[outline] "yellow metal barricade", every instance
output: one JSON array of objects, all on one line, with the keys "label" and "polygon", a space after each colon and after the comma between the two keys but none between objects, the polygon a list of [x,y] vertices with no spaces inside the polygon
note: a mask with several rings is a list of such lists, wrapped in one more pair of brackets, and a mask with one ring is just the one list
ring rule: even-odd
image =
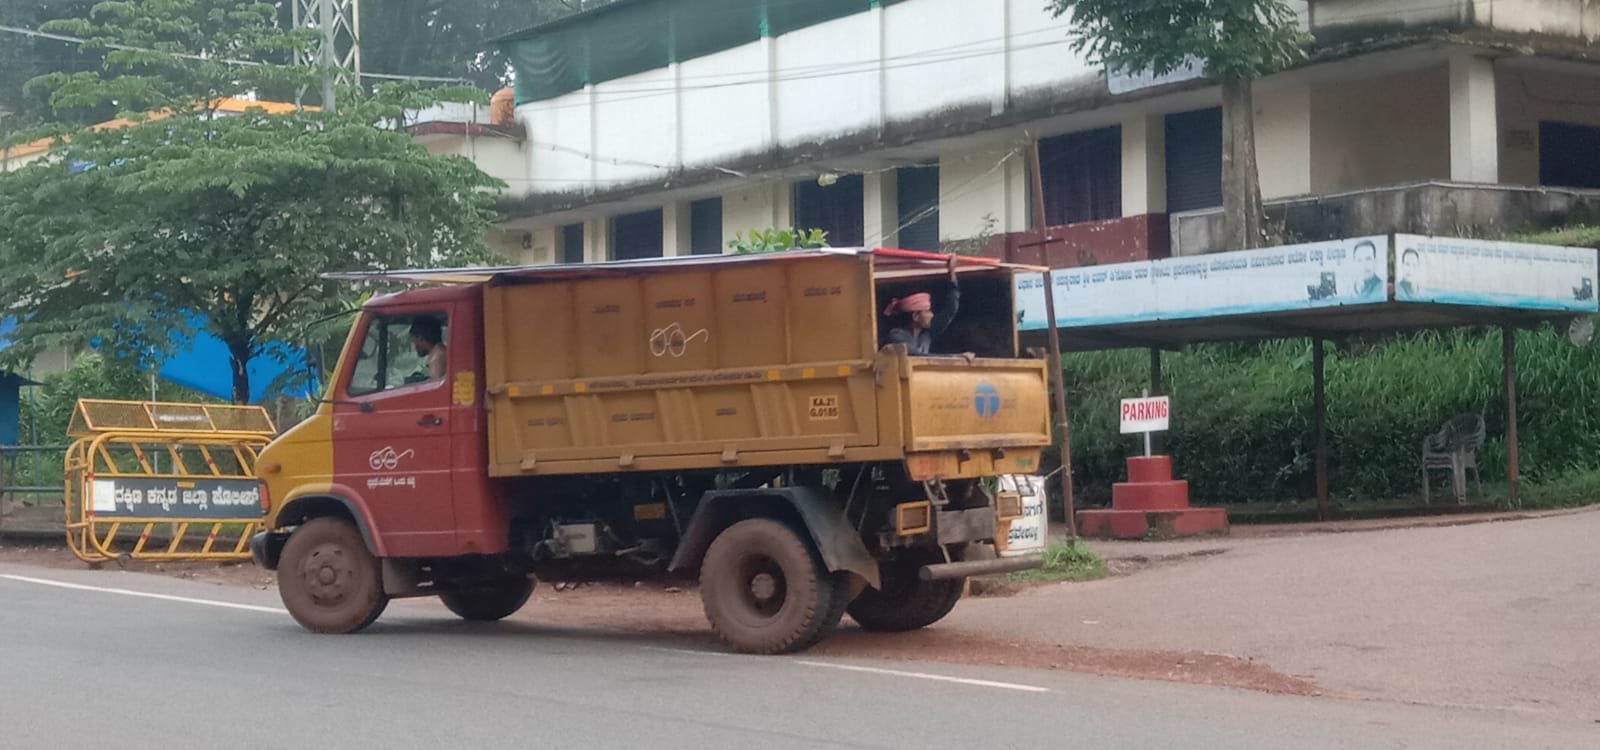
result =
[{"label": "yellow metal barricade", "polygon": [[277,432],[263,407],[131,401],[79,400],[67,433],[74,439],[65,460],[65,501],[67,536],[70,549],[85,562],[99,562],[124,557],[155,561],[247,559],[249,536],[262,527],[267,500],[255,475],[256,457]]}]

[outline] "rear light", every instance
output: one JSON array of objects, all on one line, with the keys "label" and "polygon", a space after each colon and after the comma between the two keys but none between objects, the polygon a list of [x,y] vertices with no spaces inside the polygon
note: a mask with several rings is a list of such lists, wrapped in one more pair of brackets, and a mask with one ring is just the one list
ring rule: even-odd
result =
[{"label": "rear light", "polygon": [[259,493],[261,510],[263,515],[267,515],[270,511],[270,496],[269,485],[264,481],[259,483]]},{"label": "rear light", "polygon": [[895,522],[896,534],[900,536],[910,536],[925,533],[931,529],[932,523],[932,504],[928,501],[913,501],[899,504],[895,506]]}]

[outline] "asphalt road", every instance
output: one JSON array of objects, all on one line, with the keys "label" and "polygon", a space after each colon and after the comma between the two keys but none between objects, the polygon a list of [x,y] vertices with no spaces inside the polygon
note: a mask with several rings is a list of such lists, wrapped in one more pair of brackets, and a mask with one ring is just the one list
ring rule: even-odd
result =
[{"label": "asphalt road", "polygon": [[1273,695],[1207,687],[1019,669],[795,657],[762,658],[687,650],[677,641],[559,630],[524,623],[487,625],[460,623],[432,602],[398,602],[369,632],[351,637],[316,636],[303,632],[279,609],[276,594],[138,574],[59,570],[0,564],[0,748],[358,748],[639,748],[944,747],[1231,748],[1571,748],[1600,746],[1600,726],[1506,712]]}]

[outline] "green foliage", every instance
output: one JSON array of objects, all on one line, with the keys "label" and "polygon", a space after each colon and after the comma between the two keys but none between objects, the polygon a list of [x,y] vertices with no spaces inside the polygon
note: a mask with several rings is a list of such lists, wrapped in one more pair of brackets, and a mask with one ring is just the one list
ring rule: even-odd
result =
[{"label": "green foliage", "polygon": [[[84,398],[143,401],[151,398],[150,373],[139,371],[131,362],[107,357],[96,351],[78,356],[69,369],[43,377],[41,386],[37,386],[35,412],[31,423],[24,419],[23,435],[36,434],[41,445],[64,445],[69,442],[66,433],[70,418],[78,400]],[[155,395],[157,400],[172,401],[206,401],[205,396],[159,379]],[[31,413],[24,407],[25,418]]]},{"label": "green foliage", "polygon": [[1009,578],[1020,581],[1085,581],[1106,577],[1109,573],[1104,559],[1078,538],[1064,543],[1052,543],[1044,550],[1044,565],[1040,568],[1012,573]]},{"label": "green foliage", "polygon": [[773,252],[795,249],[827,247],[826,232],[818,229],[800,230],[791,228],[785,229],[751,230],[748,237],[741,233],[736,233],[736,237],[728,243],[729,247],[735,250],[736,254],[751,254]]},{"label": "green foliage", "polygon": [[[493,259],[482,238],[492,216],[493,188],[502,186],[463,158],[434,156],[401,131],[383,127],[425,99],[415,85],[397,85],[345,100],[337,115],[307,110],[272,116],[258,109],[239,116],[179,115],[106,130],[80,129],[50,158],[0,177],[0,267],[0,299],[22,304],[27,310],[0,365],[24,361],[45,348],[102,337],[122,352],[167,351],[187,324],[178,309],[205,314],[208,330],[227,343],[235,374],[235,400],[246,400],[250,389],[243,365],[270,339],[297,339],[304,324],[338,310],[349,285],[320,278],[324,272],[476,263]],[[262,6],[214,0],[155,0],[145,3],[103,3],[89,26],[73,25],[74,30],[110,40],[226,55],[289,49],[294,39],[262,28]],[[224,72],[246,70],[207,62],[111,55],[95,80],[52,78],[58,96],[80,103],[126,91],[174,107],[228,93],[214,88],[289,79],[300,73],[253,65],[232,84]],[[192,14],[211,7],[198,27]]]},{"label": "green foliage", "polygon": [[1576,225],[1551,229],[1518,233],[1508,239],[1512,241],[1540,244],[1587,247],[1593,248],[1600,247],[1600,226],[1588,225]]},{"label": "green foliage", "polygon": [[1049,6],[1057,16],[1069,13],[1073,21],[1071,35],[1073,48],[1110,68],[1129,72],[1149,70],[1160,76],[1184,66],[1191,56],[1203,62],[1208,73],[1223,78],[1253,78],[1271,74],[1301,61],[1310,37],[1300,30],[1295,12],[1282,0],[1049,0]]},{"label": "green foliage", "polygon": [[[288,65],[296,51],[308,47],[315,35],[311,29],[282,30],[276,26],[277,8],[271,3],[242,0],[146,0],[142,2],[102,2],[94,6],[87,17],[57,19],[42,26],[44,31],[85,38],[85,48],[106,51],[101,70],[72,73],[52,72],[28,83],[28,90],[50,91],[50,102],[57,111],[92,107],[113,102],[125,116],[142,117],[151,112],[185,113],[208,110],[215,100],[258,92],[290,91],[319,81],[319,71],[309,67]],[[268,64],[239,64],[254,61]]]},{"label": "green foliage", "polygon": [[[1372,343],[1357,341],[1329,349],[1326,364],[1331,487],[1336,496],[1350,501],[1403,498],[1420,492],[1420,448],[1423,438],[1457,412],[1480,412],[1485,416],[1489,438],[1480,460],[1486,482],[1505,480],[1505,416],[1501,385],[1501,338],[1498,330],[1425,333]],[[1164,387],[1173,400],[1172,432],[1157,436],[1157,448],[1173,456],[1179,476],[1189,480],[1194,500],[1213,504],[1314,498],[1314,427],[1312,421],[1312,353],[1310,341],[1283,341],[1252,345],[1209,345],[1163,358]],[[1587,406],[1600,400],[1600,345],[1574,346],[1557,330],[1546,329],[1517,336],[1521,475],[1532,484],[1556,482],[1568,476],[1600,470],[1600,415]],[[1068,355],[1065,359],[1071,406],[1076,487],[1087,502],[1106,502],[1112,482],[1124,481],[1125,458],[1142,450],[1141,437],[1118,435],[1116,400],[1138,394],[1145,384],[1149,356],[1142,350]]]},{"label": "green foliage", "polygon": [[[29,95],[24,92],[24,85],[33,78],[52,72],[70,73],[98,68],[101,56],[98,50],[81,51],[77,46],[67,42],[0,32],[0,145],[4,144],[12,131],[40,121],[49,111],[48,96]],[[55,18],[85,16],[96,0],[2,0],[0,4],[0,25],[33,30]],[[99,112],[103,116],[109,116],[110,112]]]}]

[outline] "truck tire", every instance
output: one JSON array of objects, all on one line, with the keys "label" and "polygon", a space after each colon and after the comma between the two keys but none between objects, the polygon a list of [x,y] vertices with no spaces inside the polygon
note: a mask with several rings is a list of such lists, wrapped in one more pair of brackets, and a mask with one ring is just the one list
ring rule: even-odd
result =
[{"label": "truck tire", "polygon": [[379,561],[369,552],[358,529],[347,520],[330,517],[319,517],[306,522],[291,534],[282,551],[278,572],[280,598],[291,616],[305,628],[313,632],[333,634],[353,633],[367,627],[381,615],[390,600],[383,591]]},{"label": "truck tire", "polygon": [[500,620],[518,611],[530,598],[536,584],[534,579],[526,577],[491,581],[471,587],[439,594],[441,601],[449,610],[465,620],[487,622]]},{"label": "truck tire", "polygon": [[846,611],[864,630],[882,632],[902,632],[923,628],[936,622],[950,613],[962,595],[965,579],[923,581],[918,578],[918,569],[922,563],[914,559],[905,559],[883,567],[882,589],[866,588],[849,606]]},{"label": "truck tire", "polygon": [[757,654],[790,653],[806,649],[831,633],[842,616],[840,586],[848,587],[847,575],[829,574],[811,544],[784,523],[770,519],[750,519],[733,524],[716,537],[708,549],[701,567],[700,590],[706,616],[716,634],[738,651]]}]

